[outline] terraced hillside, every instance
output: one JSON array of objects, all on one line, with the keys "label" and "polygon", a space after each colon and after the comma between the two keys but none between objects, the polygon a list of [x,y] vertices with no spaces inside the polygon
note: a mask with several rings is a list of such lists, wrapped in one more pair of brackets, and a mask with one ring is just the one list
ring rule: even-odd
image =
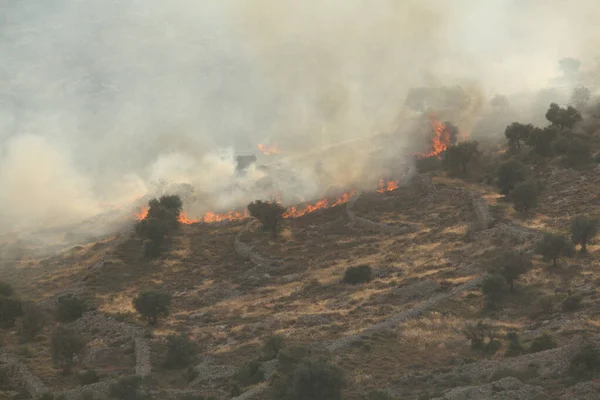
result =
[{"label": "terraced hillside", "polygon": [[[85,336],[87,345],[76,360],[73,374],[65,375],[51,365],[50,338],[56,323],[50,321],[32,343],[21,344],[16,327],[2,330],[3,368],[18,377],[1,389],[23,393],[62,392],[74,400],[82,393],[76,372],[91,369],[97,371],[101,381],[90,386],[100,397],[118,377],[135,374],[151,378],[149,386],[157,398],[181,398],[185,395],[212,396],[217,399],[270,398],[269,375],[276,369],[275,377],[283,375],[281,358],[265,357],[263,346],[273,335],[282,335],[286,349],[302,348],[342,368],[345,378],[344,399],[357,400],[378,389],[397,399],[467,398],[468,393],[489,393],[476,398],[497,398],[495,392],[516,393],[514,398],[582,398],[577,394],[595,390],[593,381],[578,385],[568,373],[570,360],[585,344],[581,332],[594,339],[600,323],[594,311],[597,304],[597,247],[591,244],[589,253],[551,268],[536,255],[530,268],[498,308],[487,310],[479,285],[495,249],[507,247],[531,252],[543,232],[568,230],[571,215],[594,211],[597,183],[594,170],[573,172],[548,168],[538,174],[545,187],[535,214],[524,218],[499,198],[492,187],[440,176],[421,175],[395,191],[363,194],[346,204],[286,220],[279,238],[274,240],[253,221],[224,224],[184,224],[170,239],[169,250],[156,259],[144,258],[141,239],[129,232],[95,243],[79,246],[47,258],[25,259],[5,266],[4,279],[14,285],[19,297],[39,303],[51,313],[59,296],[73,292],[94,306],[85,316],[69,325]],[[155,327],[147,326],[134,311],[132,299],[146,289],[159,289],[173,295],[172,312]],[[200,347],[193,368],[171,370],[164,367],[168,334],[185,334]],[[474,350],[464,334],[465,326],[485,319],[494,327],[499,347],[492,353]],[[504,354],[510,346],[505,334],[518,331],[523,349],[547,330],[558,348],[529,354],[524,350],[511,357]],[[369,264],[373,271],[373,280],[355,285],[342,282],[347,267]],[[244,382],[240,370],[254,359],[265,374],[260,378]],[[583,299],[574,310],[564,308],[564,300],[575,293]]]}]

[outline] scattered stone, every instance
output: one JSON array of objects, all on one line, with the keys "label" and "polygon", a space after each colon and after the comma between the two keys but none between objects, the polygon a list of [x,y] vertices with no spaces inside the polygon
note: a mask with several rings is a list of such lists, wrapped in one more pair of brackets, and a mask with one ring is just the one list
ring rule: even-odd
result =
[{"label": "scattered stone", "polygon": [[546,394],[544,390],[541,386],[536,386],[525,384],[516,378],[512,377],[507,377],[495,382],[478,386],[469,386],[452,389],[443,396],[432,400],[526,400],[535,398]]}]

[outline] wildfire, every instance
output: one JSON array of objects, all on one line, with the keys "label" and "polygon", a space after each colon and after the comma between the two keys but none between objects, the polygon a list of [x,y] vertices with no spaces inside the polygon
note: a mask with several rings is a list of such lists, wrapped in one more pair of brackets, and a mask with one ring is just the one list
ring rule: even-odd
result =
[{"label": "wildfire", "polygon": [[379,181],[377,193],[383,193],[388,191],[392,191],[396,189],[398,189],[399,185],[398,182],[392,180],[384,181],[383,179]]},{"label": "wildfire", "polygon": [[137,213],[136,214],[136,219],[138,220],[142,220],[146,218],[148,214],[149,210],[149,208],[147,207],[142,207],[142,209]]},{"label": "wildfire", "polygon": [[[309,204],[304,207],[300,209],[295,206],[290,207],[283,215],[284,218],[295,218],[300,217],[320,209],[326,209],[329,205],[329,200],[326,198],[321,200],[314,204]],[[349,201],[350,197],[356,192],[352,191],[351,192],[347,192],[338,197],[331,207],[335,207],[343,204]]]},{"label": "wildfire", "polygon": [[277,144],[271,145],[272,146],[262,144],[258,144],[258,149],[266,155],[275,154],[282,154],[283,152],[278,148]]},{"label": "wildfire", "polygon": [[422,158],[426,158],[434,156],[439,156],[439,154],[446,150],[450,142],[450,133],[445,124],[441,122],[434,117],[430,117],[430,122],[434,132],[434,136],[431,140],[431,148],[430,152],[426,153],[417,153],[416,155]]}]

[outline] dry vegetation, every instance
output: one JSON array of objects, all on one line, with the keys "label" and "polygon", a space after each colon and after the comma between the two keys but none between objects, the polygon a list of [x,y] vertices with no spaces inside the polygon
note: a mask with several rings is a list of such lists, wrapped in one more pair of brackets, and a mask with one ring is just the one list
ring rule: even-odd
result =
[{"label": "dry vegetation", "polygon": [[[477,231],[473,206],[457,189],[468,189],[487,200],[495,224],[506,223],[546,232],[568,232],[573,215],[592,215],[597,208],[600,183],[596,167],[566,170],[550,160],[529,165],[533,175],[543,186],[537,207],[526,215],[516,212],[484,178],[451,178],[439,171],[431,172],[437,193],[425,195],[410,183],[392,192],[363,194],[353,206],[358,216],[389,225],[411,227],[406,234],[370,233],[352,225],[344,206],[321,210],[296,219],[285,219],[278,239],[255,223],[205,224],[184,225],[167,236],[168,248],[158,258],[145,258],[141,239],[132,233],[73,248],[46,258],[23,258],[4,266],[3,279],[13,285],[20,298],[51,305],[51,299],[64,292],[75,292],[92,304],[95,311],[144,330],[151,343],[152,375],[155,389],[186,389],[192,381],[192,388],[223,399],[231,397],[235,379],[230,374],[205,381],[183,370],[168,370],[162,366],[167,351],[166,339],[169,334],[184,334],[198,345],[199,374],[238,369],[250,360],[261,359],[263,343],[274,334],[283,336],[286,346],[311,346],[357,333],[486,272],[494,250],[507,246],[531,252],[536,242],[530,239],[509,243],[502,238]],[[586,254],[563,260],[554,268],[534,255],[532,268],[518,280],[515,292],[505,296],[498,308],[488,310],[479,287],[435,304],[430,310],[391,329],[377,333],[325,357],[345,372],[344,399],[359,400],[373,390],[385,390],[397,398],[434,398],[449,388],[487,383],[493,377],[452,371],[488,359],[503,365],[509,345],[506,334],[516,331],[525,350],[542,332],[549,332],[560,348],[582,333],[594,338],[600,329],[598,281],[600,245],[592,241]],[[53,367],[49,349],[53,321],[31,343],[21,344],[15,327],[2,330],[2,348],[18,358],[54,392],[78,386],[77,374],[65,375]],[[75,365],[75,372],[92,366],[104,381],[135,371],[133,343],[119,341],[100,327],[85,331],[87,354],[98,348],[101,355],[90,364],[83,355]],[[155,288],[172,295],[171,314],[149,328],[131,306],[137,293]],[[493,326],[500,345],[492,354],[472,349],[463,332],[464,326],[486,320]],[[563,375],[547,375],[516,369],[511,373],[524,382],[542,386],[552,398],[558,398],[574,381]],[[347,267],[369,264],[373,270],[373,280],[355,285],[342,282]],[[270,262],[259,266],[236,256],[233,244],[236,237]],[[492,171],[495,163],[515,155],[495,152],[484,167]],[[575,295],[581,300],[572,309],[565,305],[566,299]],[[255,397],[268,399],[268,391]]]}]

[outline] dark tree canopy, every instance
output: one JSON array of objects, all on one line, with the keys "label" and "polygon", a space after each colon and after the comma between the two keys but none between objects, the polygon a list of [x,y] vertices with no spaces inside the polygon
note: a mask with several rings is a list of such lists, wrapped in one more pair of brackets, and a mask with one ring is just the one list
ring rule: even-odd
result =
[{"label": "dark tree canopy", "polygon": [[466,141],[453,146],[448,147],[445,152],[442,163],[445,169],[446,169],[452,173],[459,173],[465,174],[467,171],[467,167],[470,161],[474,159],[479,153],[477,141]]},{"label": "dark tree canopy", "polygon": [[134,308],[152,325],[156,325],[159,316],[166,316],[170,314],[171,294],[155,291],[146,291],[139,294],[133,301]]},{"label": "dark tree canopy", "polygon": [[12,297],[8,297],[0,296],[0,326],[7,327],[12,327],[14,324],[17,318],[23,315],[22,305],[21,301],[17,299]]},{"label": "dark tree canopy", "polygon": [[251,165],[256,162],[257,159],[255,155],[240,155],[236,157],[236,171],[239,172],[243,171]]},{"label": "dark tree canopy", "polygon": [[51,350],[53,363],[58,368],[62,368],[64,373],[69,373],[73,363],[73,357],[85,347],[85,343],[78,333],[74,330],[63,326],[58,326],[53,332],[51,340]]},{"label": "dark tree canopy", "polygon": [[566,150],[566,161],[569,166],[574,166],[586,164],[590,162],[592,158],[591,152],[589,144],[582,140],[577,138],[572,138],[568,143]]},{"label": "dark tree canopy", "polygon": [[558,136],[558,132],[557,128],[550,126],[551,127],[539,128],[535,128],[531,131],[529,136],[527,140],[527,145],[531,146],[535,152],[541,156],[546,157],[550,156],[552,153],[553,143],[557,136]]},{"label": "dark tree canopy", "polygon": [[598,218],[594,218],[585,216],[578,216],[572,219],[571,226],[571,238],[573,243],[577,245],[581,245],[581,252],[586,252],[588,243],[592,239],[597,235],[598,231],[598,225],[599,221]]},{"label": "dark tree canopy", "polygon": [[277,236],[278,225],[282,218],[285,212],[285,208],[275,201],[268,201],[256,200],[248,205],[248,210],[251,216],[259,220],[262,224],[264,229],[272,232],[273,238]]},{"label": "dark tree canopy", "polygon": [[557,260],[561,257],[570,257],[574,254],[575,250],[574,246],[570,240],[564,235],[548,233],[550,234],[545,234],[541,241],[537,245],[536,249],[538,254],[542,255],[543,259],[546,261],[552,261],[554,266],[556,266]]},{"label": "dark tree canopy", "polygon": [[167,338],[167,354],[164,363],[164,367],[175,369],[184,367],[190,365],[193,361],[196,355],[197,351],[196,343],[188,339],[187,337],[178,335],[169,335]]},{"label": "dark tree canopy", "polygon": [[515,210],[519,212],[524,212],[528,211],[536,205],[539,193],[537,184],[531,180],[527,180],[516,184],[514,188],[510,194]]},{"label": "dark tree canopy", "polygon": [[482,283],[481,290],[487,301],[490,308],[494,308],[497,304],[500,299],[504,296],[507,291],[507,286],[506,279],[501,275],[497,274],[493,274],[485,277]]},{"label": "dark tree canopy", "polygon": [[525,165],[516,160],[508,160],[500,165],[497,172],[497,184],[502,194],[506,195],[513,189],[515,185],[523,181],[527,178],[527,170]]},{"label": "dark tree canopy", "polygon": [[534,129],[534,126],[531,124],[522,124],[517,122],[513,122],[512,124],[506,127],[505,131],[505,135],[509,142],[509,147],[513,149],[519,149],[522,143],[526,143],[531,133]]},{"label": "dark tree canopy", "polygon": [[295,400],[342,400],[342,390],[344,382],[342,370],[337,367],[320,360],[310,360],[310,359],[301,363],[293,373],[291,389],[292,389],[292,398]]},{"label": "dark tree canopy", "polygon": [[551,103],[549,108],[546,114],[546,118],[552,125],[561,129],[567,128],[571,128],[578,122],[582,119],[581,114],[574,107],[570,106],[566,108],[561,108],[557,103]]},{"label": "dark tree canopy", "polygon": [[497,252],[492,262],[491,272],[501,275],[506,281],[511,291],[514,291],[514,283],[520,276],[528,271],[532,267],[532,262],[530,258],[527,254],[509,249],[504,249]]},{"label": "dark tree canopy", "polygon": [[149,208],[147,218],[155,218],[163,221],[167,224],[168,228],[176,228],[178,225],[178,221],[183,205],[181,199],[178,195],[164,195],[157,199],[150,200],[148,204]]}]

